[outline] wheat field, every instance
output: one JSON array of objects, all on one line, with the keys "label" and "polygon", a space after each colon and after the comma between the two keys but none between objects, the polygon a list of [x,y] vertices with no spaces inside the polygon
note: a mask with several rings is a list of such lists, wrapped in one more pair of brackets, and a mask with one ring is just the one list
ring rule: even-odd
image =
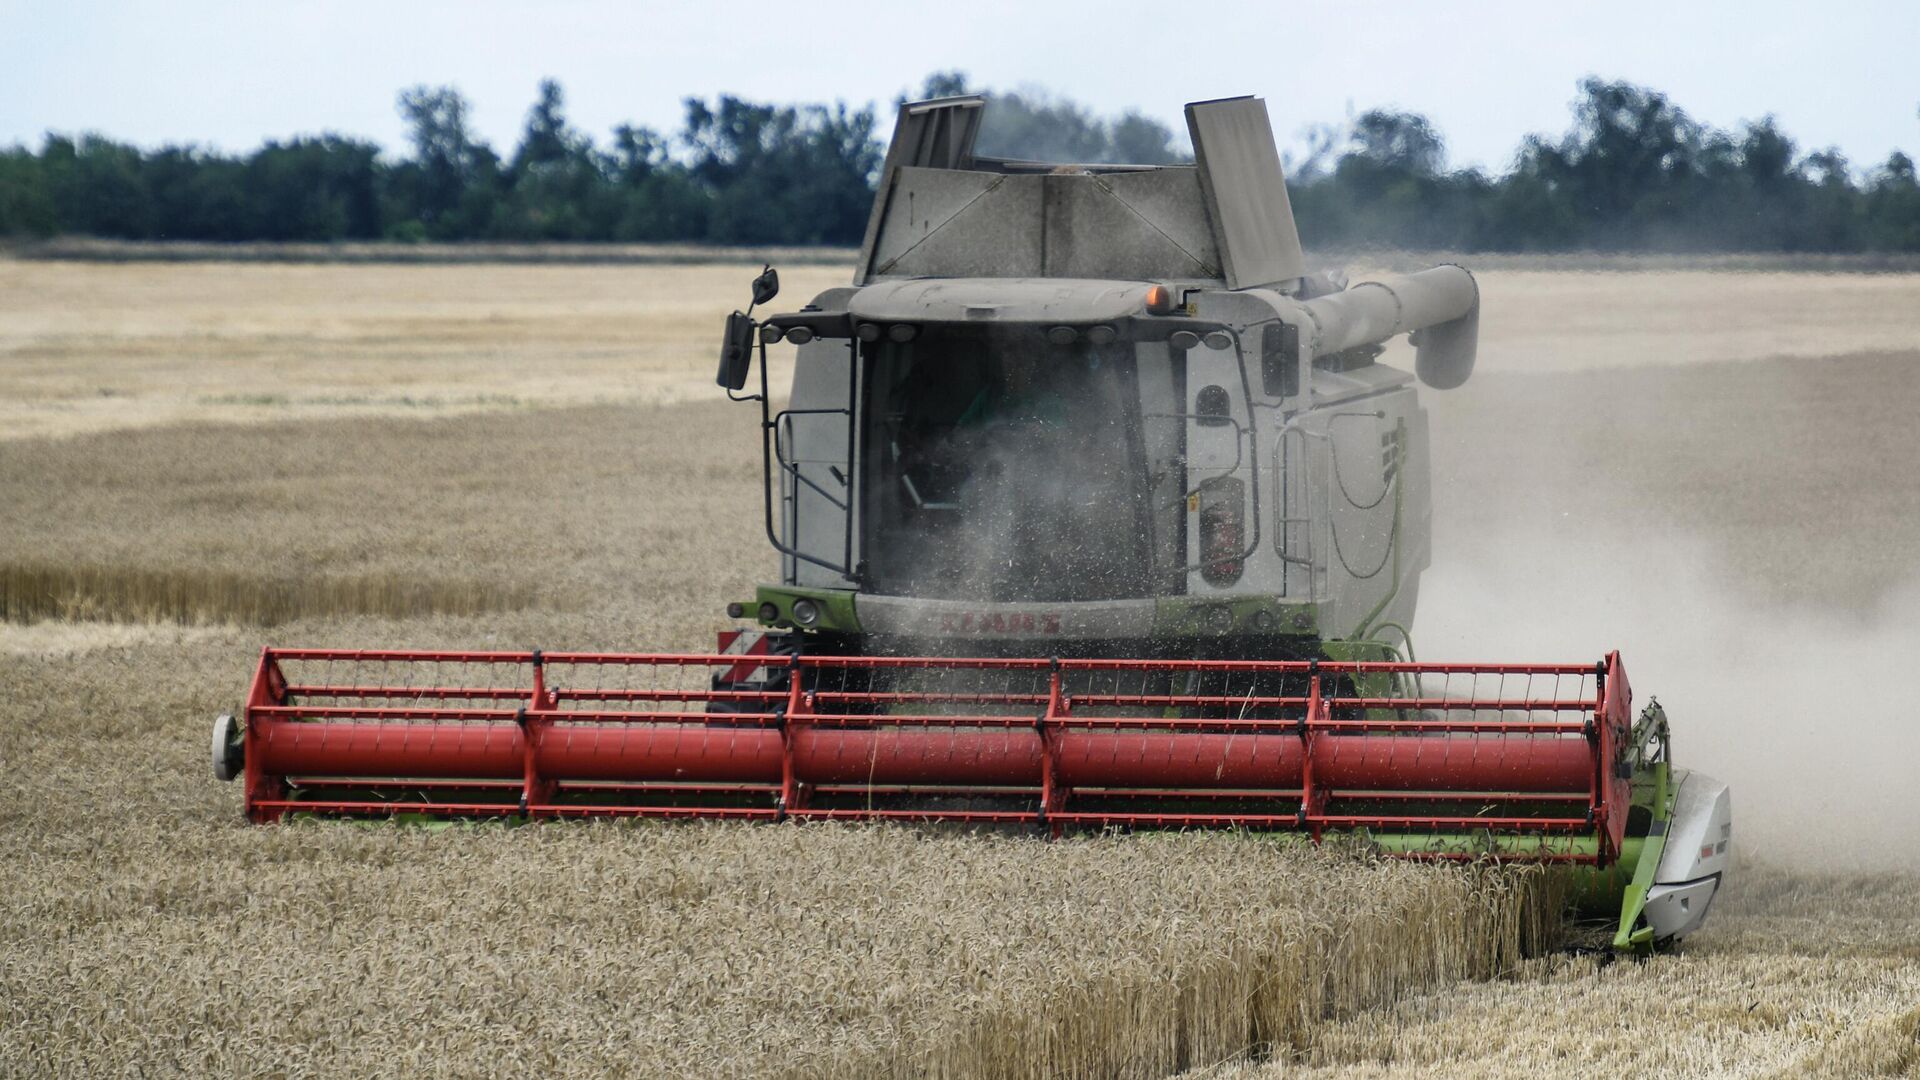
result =
[{"label": "wheat field", "polygon": [[[36,437],[203,421],[250,423],[357,416],[431,416],[598,403],[668,402],[708,397],[720,317],[747,302],[747,273],[739,266],[396,266],[46,263],[0,259],[0,356],[7,358],[0,402],[0,438]],[[800,265],[786,272],[782,300],[796,306],[848,276],[837,268]]]},{"label": "wheat field", "polygon": [[1786,1079],[1815,1076],[1910,1076],[1920,1069],[1920,875],[1795,874],[1749,863],[1715,907],[1716,926],[1676,954],[1608,964],[1589,956],[1554,955],[1528,960],[1511,978],[1415,995],[1396,1005],[1320,1026],[1309,1050],[1263,1065],[1236,1063],[1196,1071],[1188,1080],[1273,1080],[1282,1076],[1353,1080],[1450,1075],[1515,1078],[1563,1075],[1748,1076]]},{"label": "wheat field", "polygon": [[[901,829],[603,826],[429,830],[335,824],[250,828],[205,765],[207,721],[237,702],[261,644],[701,649],[772,564],[758,527],[757,413],[715,399],[708,358],[720,316],[742,301],[753,267],[0,264],[0,760],[12,782],[0,788],[0,1074],[111,1074],[1164,1075],[1195,1067],[1236,1075],[1606,1075],[1635,1064],[1672,1075],[1897,1074],[1920,1060],[1920,831],[1908,823],[1920,757],[1912,716],[1882,694],[1916,647],[1920,487],[1902,450],[1920,395],[1920,275],[1489,272],[1482,372],[1462,391],[1434,396],[1436,556],[1415,635],[1430,658],[1567,660],[1622,647],[1641,693],[1658,693],[1674,717],[1682,760],[1733,780],[1744,868],[1709,928],[1678,955],[1634,965],[1541,950],[1558,933],[1550,879],[1389,864],[1270,839],[1213,835],[1035,840]],[[818,266],[790,272],[780,306],[796,305],[843,275]],[[1791,332],[1755,329],[1767,312],[1784,312]]]}]

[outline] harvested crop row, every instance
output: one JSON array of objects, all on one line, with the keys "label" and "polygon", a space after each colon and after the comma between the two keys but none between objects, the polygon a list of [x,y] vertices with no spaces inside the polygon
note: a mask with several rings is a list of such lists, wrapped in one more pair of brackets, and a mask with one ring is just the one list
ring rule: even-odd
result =
[{"label": "harvested crop row", "polygon": [[1913,903],[1920,879],[1912,870],[1811,876],[1748,860],[1718,902],[1710,929],[1677,952],[1634,963],[1558,955],[1526,960],[1509,979],[1408,996],[1395,1006],[1321,1026],[1311,1046],[1266,1065],[1237,1063],[1195,1073],[1186,1080],[1267,1080],[1303,1076],[1339,1080],[1460,1076],[1494,1078],[1661,1076],[1911,1076],[1920,1058],[1920,916]]}]

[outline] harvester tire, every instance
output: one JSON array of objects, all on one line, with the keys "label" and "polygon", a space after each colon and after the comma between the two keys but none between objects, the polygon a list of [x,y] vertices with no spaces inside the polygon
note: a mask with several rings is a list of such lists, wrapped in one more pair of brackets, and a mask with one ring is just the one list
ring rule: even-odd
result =
[{"label": "harvester tire", "polygon": [[221,714],[214,720],[211,744],[211,757],[214,775],[221,781],[231,781],[239,775],[244,766],[244,753],[237,723],[233,714]]}]

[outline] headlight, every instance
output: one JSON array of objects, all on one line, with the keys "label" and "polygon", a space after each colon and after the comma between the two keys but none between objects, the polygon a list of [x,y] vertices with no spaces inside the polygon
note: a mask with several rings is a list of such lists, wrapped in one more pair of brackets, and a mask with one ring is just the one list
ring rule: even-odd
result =
[{"label": "headlight", "polygon": [[792,613],[795,623],[804,627],[811,627],[819,621],[820,612],[816,603],[810,599],[802,598],[795,601],[792,607]]}]

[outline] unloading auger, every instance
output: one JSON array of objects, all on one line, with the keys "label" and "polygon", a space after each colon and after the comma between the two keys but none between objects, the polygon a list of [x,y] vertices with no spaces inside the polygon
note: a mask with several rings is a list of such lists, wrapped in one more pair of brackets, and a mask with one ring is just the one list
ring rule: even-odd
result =
[{"label": "unloading auger", "polygon": [[[1458,388],[1474,366],[1480,299],[1473,276],[1457,265],[1359,283],[1305,268],[1264,103],[1244,97],[1187,106],[1196,164],[1166,167],[1041,165],[974,154],[983,101],[969,96],[902,106],[852,286],[827,290],[797,312],[753,318],[779,291],[769,268],[725,328],[718,382],[761,412],[765,527],[782,573],[728,613],[758,626],[724,633],[714,654],[265,649],[243,711],[215,722],[214,771],[244,781],[245,812],[258,823],[305,815],[531,818],[604,816],[948,821],[1039,830],[1232,828],[1360,837],[1390,855],[1442,860],[1530,860],[1574,866],[1583,904],[1620,915],[1616,945],[1646,948],[1699,927],[1729,860],[1730,805],[1725,784],[1672,767],[1667,719],[1656,702],[1637,713],[1619,656],[1572,664],[1413,663],[1407,629],[1430,546],[1427,419],[1414,387]],[[783,407],[769,384],[768,349],[795,346],[794,383]],[[1385,342],[1407,333],[1416,345],[1415,374],[1378,363]]]}]

